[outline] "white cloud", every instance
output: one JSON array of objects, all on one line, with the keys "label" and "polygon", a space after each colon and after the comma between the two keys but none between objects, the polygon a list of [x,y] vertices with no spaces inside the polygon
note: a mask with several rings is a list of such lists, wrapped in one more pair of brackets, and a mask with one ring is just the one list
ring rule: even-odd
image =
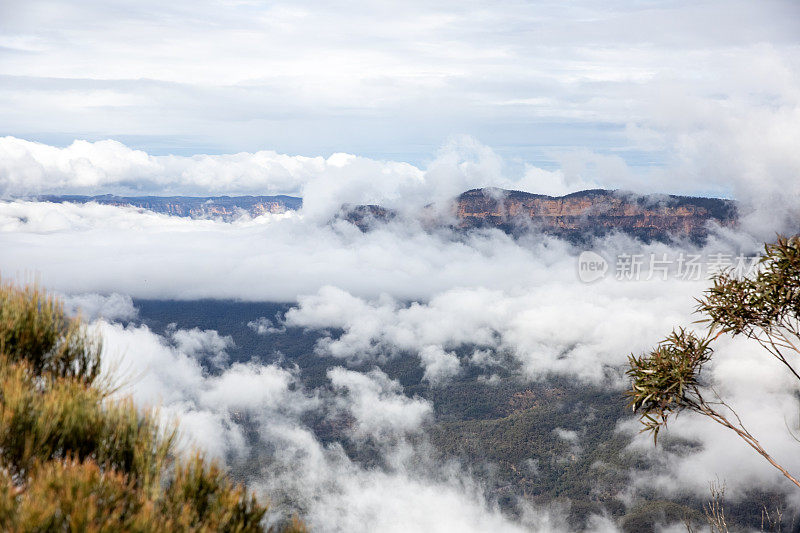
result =
[{"label": "white cloud", "polygon": [[37,195],[41,193],[197,195],[250,194],[293,194],[304,198],[303,217],[321,224],[331,219],[344,204],[380,204],[413,218],[422,216],[422,207],[433,205],[441,216],[452,198],[471,188],[494,187],[557,195],[593,188],[618,188],[651,193],[671,193],[734,197],[741,201],[742,227],[762,239],[770,239],[775,230],[790,231],[798,214],[795,200],[800,194],[795,177],[800,171],[800,160],[794,147],[800,140],[800,91],[773,107],[759,108],[664,95],[663,105],[699,109],[695,121],[672,120],[673,113],[627,125],[632,144],[668,155],[660,165],[632,165],[621,156],[584,148],[552,152],[561,168],[549,171],[518,159],[504,160],[492,149],[469,136],[451,137],[424,168],[397,161],[372,159],[344,153],[323,157],[292,156],[269,151],[222,155],[154,156],[113,141],[75,141],[64,149],[11,137],[0,137],[0,197]]},{"label": "white cloud", "polygon": [[454,353],[444,351],[440,346],[434,345],[430,345],[422,348],[419,352],[419,354],[424,371],[423,379],[434,385],[447,381],[455,376],[462,370],[458,359]]},{"label": "white cloud", "polygon": [[214,366],[221,367],[228,361],[227,350],[236,346],[231,336],[220,336],[216,330],[202,330],[195,328],[190,330],[182,329],[176,329],[173,323],[168,330],[169,338],[176,346],[179,351],[199,360],[208,359]]},{"label": "white cloud", "polygon": [[[516,153],[534,153],[567,147],[625,151],[630,146],[618,128],[656,116],[659,106],[652,99],[667,90],[711,101],[741,94],[753,105],[762,105],[761,95],[796,89],[797,7],[792,0],[751,3],[743,0],[675,1],[640,4],[616,2],[599,7],[588,1],[567,4],[542,2],[409,2],[401,6],[359,2],[337,7],[314,1],[265,4],[246,2],[173,2],[169,7],[146,0],[135,5],[88,2],[51,9],[40,1],[9,3],[0,17],[0,45],[3,49],[0,119],[7,133],[23,136],[31,131],[46,137],[125,136],[163,151],[185,146],[256,151],[265,146],[292,153],[329,153],[345,150],[385,154],[403,152],[426,158],[433,147],[453,132],[469,132]],[[677,107],[675,116],[694,116],[693,112]]]},{"label": "white cloud", "polygon": [[260,335],[265,335],[273,333],[280,333],[286,330],[283,328],[276,327],[272,320],[265,317],[259,317],[258,319],[248,322],[247,326],[257,334]]},{"label": "white cloud", "polygon": [[574,279],[574,266],[564,254],[569,245],[550,239],[524,245],[499,232],[479,232],[463,237],[448,231],[425,233],[417,225],[398,222],[365,234],[345,221],[321,225],[299,213],[238,220],[232,223],[207,220],[189,220],[107,206],[11,202],[0,202],[0,271],[6,276],[29,274],[39,276],[44,285],[62,292],[118,292],[138,297],[190,299],[203,297],[234,298],[249,300],[293,301],[301,294],[313,294],[322,286],[333,285],[358,295],[376,295],[384,292],[402,298],[423,298],[440,290],[460,286],[516,287],[551,279]]},{"label": "white cloud", "polygon": [[563,428],[557,428],[553,431],[559,438],[571,443],[577,443],[578,439],[578,433],[572,430],[567,430]]},{"label": "white cloud", "polygon": [[356,435],[361,436],[369,435],[378,437],[395,434],[404,435],[418,430],[423,422],[432,417],[432,406],[426,401],[416,398],[410,399],[402,394],[402,388],[397,382],[390,379],[381,371],[376,369],[367,374],[347,370],[340,367],[336,367],[328,371],[327,375],[334,387],[348,392],[348,398],[344,405],[356,420]]},{"label": "white cloud", "polygon": [[132,299],[129,295],[114,293],[107,295],[85,293],[81,294],[59,295],[64,305],[65,312],[73,316],[80,315],[84,320],[91,321],[98,318],[102,318],[109,321],[130,320],[138,317],[138,310],[134,305]]},{"label": "white cloud", "polygon": [[275,366],[254,366],[235,364],[216,376],[209,376],[201,367],[197,352],[203,350],[209,340],[218,345],[221,338],[217,331],[174,330],[166,337],[156,335],[145,326],[127,327],[101,320],[92,324],[103,340],[102,362],[105,371],[121,385],[118,395],[131,395],[140,407],[158,407],[166,420],[178,420],[185,442],[201,447],[214,457],[224,457],[228,453],[241,453],[246,450],[242,430],[232,419],[234,413],[248,411],[276,418],[295,415],[315,406],[316,401],[299,390],[290,390],[296,379],[291,373]]},{"label": "white cloud", "polygon": [[[340,336],[322,338],[317,347],[319,353],[356,363],[371,359],[378,360],[405,352],[419,354],[428,379],[434,382],[447,379],[458,373],[459,363],[450,350],[474,346],[491,352],[508,354],[518,361],[527,377],[538,378],[552,372],[569,374],[594,383],[610,379],[609,371],[625,363],[630,352],[645,350],[675,325],[688,321],[693,297],[701,292],[703,284],[677,280],[672,282],[617,282],[612,279],[593,285],[581,284],[575,277],[571,282],[560,279],[519,290],[492,290],[480,287],[452,289],[435,294],[425,302],[403,303],[385,295],[374,300],[359,298],[334,287],[323,287],[317,294],[300,297],[298,306],[287,311],[285,325],[308,328],[343,330]],[[478,357],[478,363],[486,363],[487,354]],[[553,269],[568,268],[557,262]]]},{"label": "white cloud", "polygon": [[153,156],[111,140],[94,142],[76,141],[64,149],[10,137],[2,137],[0,141],[0,192],[6,195],[21,195],[63,191],[77,193],[111,189],[123,192],[146,191],[157,191],[163,194],[178,193],[254,193],[267,194],[279,192],[296,193],[310,176],[324,171],[327,162],[324,158],[292,157],[266,151],[249,154],[234,154],[222,156]]},{"label": "white cloud", "polygon": [[292,374],[273,365],[264,366],[248,365],[237,363],[224,371],[220,376],[206,378],[207,388],[202,393],[200,401],[206,408],[213,409],[249,410],[262,413],[265,411],[271,413],[283,410],[293,414],[299,414],[316,406],[317,402],[313,397],[307,397],[290,390],[297,382]]},{"label": "white cloud", "polygon": [[406,212],[412,212],[433,202],[448,200],[470,188],[511,183],[501,172],[501,160],[491,149],[466,135],[452,139],[442,147],[436,159],[425,170],[403,162],[376,160],[338,152],[327,158],[284,155],[269,151],[223,155],[153,156],[111,140],[94,142],[76,141],[64,149],[11,137],[0,138],[0,196],[23,196],[44,193],[96,194],[103,191],[137,195],[152,193],[163,195],[290,194],[303,196],[305,215],[324,222],[336,213],[343,204],[380,204]]},{"label": "white cloud", "polygon": [[[180,219],[120,208],[15,202],[0,205],[1,265],[5,273],[39,268],[42,283],[70,293],[78,288],[103,294],[186,298],[204,296],[298,301],[281,325],[343,332],[320,342],[319,353],[337,357],[330,363],[375,361],[409,351],[420,356],[428,380],[438,384],[457,374],[461,365],[452,352],[462,348],[489,371],[511,358],[527,377],[538,378],[553,372],[591,382],[620,387],[619,370],[629,353],[647,350],[674,326],[690,322],[693,300],[706,284],[679,280],[624,282],[610,278],[591,284],[581,284],[576,275],[577,250],[552,239],[511,239],[498,231],[459,235],[446,231],[428,233],[402,221],[365,234],[344,223],[320,224],[299,214],[240,219],[232,223]],[[481,489],[460,474],[449,477],[439,469],[421,473],[413,464],[424,451],[408,444],[406,435],[420,431],[431,415],[430,403],[404,396],[398,385],[379,372],[362,374],[340,368],[329,373],[333,392],[305,391],[293,372],[273,366],[235,365],[213,377],[205,374],[198,358],[224,356],[232,341],[210,330],[170,330],[158,337],[145,327],[125,327],[100,321],[97,326],[106,338],[104,360],[131,383],[127,390],[143,405],[162,405],[165,416],[180,416],[183,432],[217,456],[244,455],[247,440],[234,418],[244,411],[258,423],[258,438],[277,455],[271,456],[265,488],[290,491],[305,504],[312,524],[320,525],[327,516],[333,530],[360,521],[378,527],[397,519],[405,525],[425,522],[426,517],[396,518],[403,505],[418,505],[417,494],[440,493],[448,521],[450,510],[476,505],[476,523],[515,529],[481,494]],[[728,480],[733,494],[746,485],[779,486],[779,479],[749,450],[724,445],[723,435],[682,416],[671,429],[705,444],[703,451],[686,456],[662,458],[672,473],[658,473],[657,482],[667,488],[682,483],[703,493],[706,481],[718,474]],[[720,359],[714,370],[720,382],[730,382],[736,404],[759,435],[797,414],[792,385],[753,359]],[[335,448],[318,442],[303,421],[304,412],[327,417],[343,411],[352,416],[354,441],[378,442],[387,470],[365,471]],[[609,257],[617,250],[647,254],[679,251],[660,244],[642,245],[618,236],[597,243]],[[752,243],[747,236],[727,234],[710,242],[704,252]],[[790,437],[769,435],[764,441],[792,466]],[[400,501],[381,503],[360,490],[398,490]],[[108,303],[101,297],[81,297],[100,309]],[[344,508],[344,501],[361,496],[359,507]],[[764,397],[779,408],[766,413]],[[762,396],[742,394],[743,390],[760,391]]]},{"label": "white cloud", "polygon": [[[455,465],[432,465],[424,449],[416,449],[405,440],[405,434],[416,433],[432,413],[429,402],[405,397],[400,386],[378,370],[363,374],[338,368],[328,371],[334,390],[333,396],[305,392],[292,373],[273,365],[234,365],[217,376],[204,375],[198,361],[144,327],[126,327],[101,321],[94,324],[104,341],[103,363],[109,369],[137,375],[119,394],[131,394],[140,405],[160,405],[162,417],[179,417],[181,431],[188,442],[219,458],[242,453],[248,448],[242,430],[231,417],[247,411],[258,424],[259,446],[272,451],[269,460],[259,463],[260,476],[250,482],[256,489],[266,491],[273,500],[273,513],[279,512],[283,495],[302,509],[304,519],[314,530],[329,531],[453,531],[520,531],[531,530],[511,520],[486,500],[481,487]],[[324,446],[301,420],[305,412],[345,409],[356,421],[354,437],[378,439],[386,467],[369,469],[349,459],[338,444]],[[547,513],[529,510],[528,522],[542,525],[539,531],[553,531],[552,525],[564,526]]]}]

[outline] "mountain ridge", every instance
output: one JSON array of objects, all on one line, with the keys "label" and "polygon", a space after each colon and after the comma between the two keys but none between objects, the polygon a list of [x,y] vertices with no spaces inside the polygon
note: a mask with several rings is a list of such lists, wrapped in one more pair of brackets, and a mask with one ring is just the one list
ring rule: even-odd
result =
[{"label": "mountain ridge", "polygon": [[738,223],[738,211],[736,202],[725,199],[671,195],[641,195],[627,191],[598,189],[580,191],[557,197],[524,192],[492,189],[474,189],[461,194],[452,204],[458,227],[465,229],[484,227],[495,227],[511,234],[517,234],[535,228],[540,231],[573,240],[580,240],[588,236],[600,236],[617,230],[644,240],[666,240],[672,237],[687,237],[695,241],[703,240],[708,234],[710,222],[730,228]]},{"label": "mountain ridge", "polygon": [[[647,241],[684,237],[697,241],[702,240],[708,235],[710,223],[732,228],[738,221],[737,202],[728,199],[673,195],[643,195],[621,190],[591,189],[555,196],[495,188],[476,188],[464,192],[447,202],[427,206],[421,216],[428,226],[448,226],[465,231],[484,228],[495,228],[515,236],[535,231],[577,241],[619,231]],[[45,195],[35,198],[40,201],[85,203],[93,202],[105,205],[130,206],[170,215],[194,218],[220,218],[230,220],[244,213],[254,216],[302,209],[302,198],[285,195],[261,196],[224,196],[202,197],[180,196],[144,196],[140,197],[107,195],[89,196]],[[399,217],[399,211],[379,205],[357,205],[345,204],[335,217],[352,223],[364,231]]]},{"label": "mountain ridge", "polygon": [[257,196],[215,196],[205,197],[183,196],[121,196],[105,194],[92,196],[74,195],[43,195],[34,198],[39,201],[59,203],[88,203],[92,202],[105,205],[134,207],[168,215],[193,218],[208,218],[219,217],[229,221],[244,212],[253,217],[268,213],[283,213],[287,211],[300,209],[302,205],[302,198],[285,195]]}]

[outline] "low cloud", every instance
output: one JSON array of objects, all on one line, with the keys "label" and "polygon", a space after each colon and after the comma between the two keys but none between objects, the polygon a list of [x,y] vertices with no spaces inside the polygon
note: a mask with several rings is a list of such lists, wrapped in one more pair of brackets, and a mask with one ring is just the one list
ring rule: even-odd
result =
[{"label": "low cloud", "polygon": [[[435,464],[424,439],[434,408],[379,370],[360,371],[396,357],[415,356],[429,385],[443,387],[476,365],[483,383],[499,384],[511,369],[527,380],[551,376],[622,389],[627,354],[647,351],[676,325],[687,325],[706,281],[616,281],[613,260],[607,278],[586,285],[576,278],[578,247],[538,234],[516,239],[492,229],[467,233],[424,228],[415,218],[422,207],[441,203],[470,188],[492,186],[555,195],[593,187],[733,197],[741,202],[741,228],[715,230],[707,246],[642,244],[617,234],[592,244],[603,255],[696,252],[748,253],[780,231],[796,232],[800,189],[800,104],[796,2],[714,2],[596,8],[588,3],[549,5],[520,2],[490,9],[462,2],[446,6],[411,3],[386,16],[383,6],[207,4],[138,5],[124,12],[77,2],[55,17],[47,9],[6,9],[0,21],[6,58],[0,120],[15,136],[34,131],[51,140],[66,131],[114,136],[110,123],[136,135],[130,146],[114,140],[71,140],[63,148],[10,136],[0,138],[0,198],[9,199],[47,193],[144,195],[293,194],[304,198],[302,211],[226,222],[174,218],[129,208],[0,200],[0,273],[4,279],[30,280],[63,294],[68,312],[85,316],[104,340],[103,364],[142,406],[161,406],[165,419],[179,418],[184,439],[239,468],[256,450],[263,454],[247,465],[251,484],[273,497],[276,511],[298,504],[311,529],[325,531],[568,531],[563,509],[520,508],[519,518],[509,519],[460,464]],[[160,335],[139,324],[132,298],[183,299],[207,298],[291,302],[286,318],[263,317],[246,324],[258,335],[275,335],[295,326],[321,334],[315,351],[330,360],[326,384],[309,391],[290,365],[227,364],[233,340],[213,330],[169,328]],[[645,435],[635,436],[631,448],[648,454],[657,466],[632,480],[630,496],[645,488],[704,496],[710,479],[722,478],[734,499],[753,487],[782,490],[788,482],[735,436],[705,419],[683,413],[667,433],[690,444],[656,449]],[[708,369],[708,379],[779,462],[797,473],[798,385],[755,345],[724,341]],[[381,204],[401,212],[397,220],[366,233],[334,217],[345,204]],[[233,144],[237,154],[160,155],[130,147],[139,141],[163,152],[177,139],[218,152]],[[142,15],[162,17],[153,27],[169,29],[170,46],[141,30]],[[318,439],[309,419],[335,427],[345,443]],[[377,463],[366,467],[345,450],[371,447]],[[455,130],[479,133],[497,151],[469,136],[453,136],[435,153],[430,149]],[[560,427],[555,434],[579,451],[581,432]],[[592,517],[590,530],[614,531],[609,519]],[[634,436],[639,426],[629,420],[618,429]],[[535,25],[541,32],[507,31]],[[149,138],[154,123],[164,138]],[[201,18],[223,24],[187,24]]]},{"label": "low cloud", "polygon": [[142,406],[159,407],[166,420],[176,419],[180,421],[180,428],[187,442],[198,445],[216,457],[225,457],[228,453],[241,454],[245,452],[245,442],[242,430],[233,420],[234,413],[248,411],[271,415],[277,418],[293,417],[317,405],[316,399],[300,390],[290,390],[297,380],[291,372],[273,365],[257,366],[238,363],[226,368],[221,374],[213,376],[204,371],[201,362],[209,341],[218,348],[230,346],[230,342],[215,331],[173,329],[165,336],[155,334],[146,326],[125,326],[100,320],[92,325],[104,341],[102,359],[105,371],[115,378],[120,385],[119,394],[130,395]]},{"label": "low cloud", "polygon": [[324,285],[333,285],[358,295],[377,295],[384,292],[402,298],[424,298],[442,289],[463,286],[510,287],[537,284],[548,278],[574,279],[574,267],[569,257],[570,245],[548,237],[521,243],[498,231],[475,232],[465,236],[448,230],[425,232],[417,224],[398,221],[365,233],[346,221],[319,224],[300,214],[266,215],[253,219],[245,218],[230,222],[184,219],[124,208],[90,204],[84,205],[29,202],[0,202],[0,241],[4,252],[0,257],[0,271],[4,276],[35,275],[49,288],[68,293],[87,292],[109,293],[116,292],[142,298],[236,298],[248,300],[292,301],[302,294],[312,294]]},{"label": "low cloud", "polygon": [[[690,323],[693,300],[708,284],[703,280],[617,280],[613,266],[607,277],[590,284],[580,282],[576,272],[578,248],[543,236],[515,240],[497,230],[461,234],[447,230],[428,232],[401,220],[365,234],[343,221],[320,225],[297,214],[245,218],[230,222],[180,219],[124,208],[15,202],[0,204],[0,233],[6,253],[0,259],[4,272],[19,272],[35,264],[43,284],[69,294],[84,286],[97,294],[69,296],[70,308],[93,308],[85,314],[128,320],[136,314],[130,297],[185,298],[212,297],[295,302],[282,321],[263,317],[248,324],[257,333],[279,334],[286,328],[305,328],[323,334],[315,349],[335,366],[327,375],[330,386],[307,391],[291,367],[248,364],[225,365],[232,340],[212,330],[169,328],[159,336],[146,327],[98,320],[95,325],[104,337],[104,363],[117,371],[141,405],[160,405],[165,416],[179,418],[186,441],[202,445],[211,455],[241,462],[252,452],[255,438],[264,452],[262,472],[250,479],[276,498],[278,508],[297,501],[312,525],[338,530],[360,523],[380,528],[395,522],[413,530],[418,524],[435,529],[465,517],[477,525],[511,531],[537,523],[509,520],[485,494],[482,486],[456,465],[431,465],[422,443],[433,408],[428,401],[406,396],[400,386],[380,371],[355,371],[404,354],[417,355],[427,382],[438,387],[458,378],[468,363],[482,368],[485,383],[499,383],[496,372],[513,370],[526,379],[540,379],[553,374],[621,389],[626,384],[621,375],[628,354],[646,351],[675,326]],[[692,490],[703,496],[708,479],[725,478],[734,497],[750,486],[780,487],[781,480],[749,449],[723,445],[731,438],[690,417],[681,417],[670,428],[675,434],[703,445],[685,456],[636,441],[660,466],[646,476],[665,491]],[[729,394],[746,421],[791,469],[792,438],[768,433],[785,420],[796,420],[795,386],[758,362],[756,351],[725,348],[712,368],[721,393]],[[370,470],[350,457],[341,443],[319,441],[306,417],[334,426],[351,447],[370,446],[379,452],[380,468]],[[657,255],[688,250],[656,243],[647,246],[618,235],[595,243],[595,249],[612,258],[617,251]],[[698,253],[753,247],[752,237],[726,232],[716,236]],[[541,530],[569,529],[543,510],[535,509],[532,515],[549,521]],[[419,494],[442,507],[442,522],[430,523],[432,508],[418,501]],[[395,499],[376,498],[371,491],[397,491]],[[246,431],[239,422],[244,418],[255,426]],[[633,491],[644,485],[644,477],[631,485]]]},{"label": "low cloud", "polygon": [[375,436],[380,437],[387,434],[395,434],[404,435],[418,430],[424,422],[432,417],[432,406],[426,401],[418,398],[410,399],[402,394],[402,387],[379,370],[374,370],[366,374],[347,370],[340,367],[335,367],[328,371],[327,375],[335,389],[346,391],[345,409],[354,417],[356,436]]},{"label": "low cloud", "polygon": [[[117,394],[131,394],[140,405],[159,405],[166,420],[178,417],[185,444],[194,444],[214,456],[236,461],[254,448],[272,451],[249,480],[251,486],[273,498],[273,514],[299,508],[310,527],[326,531],[453,531],[566,531],[565,524],[544,510],[528,509],[525,523],[518,523],[503,515],[495,504],[488,501],[481,486],[455,464],[434,464],[423,446],[413,445],[405,436],[418,433],[433,411],[427,401],[405,396],[400,385],[378,370],[362,373],[335,367],[328,371],[333,391],[307,391],[298,383],[293,372],[274,365],[235,364],[215,377],[204,373],[199,361],[145,327],[125,327],[99,320],[94,326],[104,339],[103,363],[126,385]],[[378,444],[384,467],[370,469],[350,459],[339,444],[323,444],[303,421],[304,413],[334,413],[346,411],[355,420],[351,435],[355,443],[365,439]],[[257,423],[259,443],[248,442],[236,418],[248,414]]]},{"label": "low cloud", "polygon": [[701,99],[673,102],[676,97],[664,97],[663,106],[680,105],[706,110],[695,125],[658,115],[628,128],[631,144],[652,143],[657,139],[658,150],[672,155],[665,164],[642,169],[630,165],[622,157],[583,149],[558,154],[560,168],[549,170],[524,162],[511,164],[471,136],[455,136],[445,143],[426,166],[340,153],[324,157],[293,156],[270,151],[218,155],[158,156],[128,147],[116,141],[75,141],[68,147],[60,148],[11,137],[0,137],[0,198],[29,197],[46,193],[70,194],[185,195],[258,195],[287,194],[304,197],[303,214],[308,219],[324,225],[344,204],[379,204],[413,217],[426,205],[442,206],[459,194],[472,188],[493,187],[556,195],[594,188],[619,189],[647,193],[735,197],[741,203],[742,226],[759,238],[769,238],[775,231],[790,229],[799,215],[794,200],[800,192],[794,178],[800,170],[800,159],[792,148],[800,137],[796,118],[800,111],[796,96],[788,95],[779,108],[731,107]]},{"label": "low cloud", "polygon": [[408,304],[386,296],[375,299],[358,298],[340,289],[325,286],[317,294],[301,297],[297,306],[286,312],[286,326],[342,331],[338,334],[323,337],[317,344],[317,352],[355,364],[370,360],[376,361],[406,353],[419,354],[426,378],[435,383],[449,379],[459,372],[459,362],[452,350],[477,347],[471,358],[482,367],[503,364],[494,354],[506,354],[519,364],[524,375],[529,378],[541,378],[550,373],[565,374],[596,383],[620,378],[615,369],[626,363],[629,352],[645,350],[675,325],[689,321],[693,297],[702,291],[703,282],[661,281],[618,282],[612,279],[593,285],[582,284],[575,279],[571,283],[561,282],[512,291],[471,288],[450,289],[436,294],[427,301]]},{"label": "low cloud", "polygon": [[[16,201],[0,203],[0,270],[5,278],[38,278],[45,287],[66,294],[69,309],[95,320],[106,341],[104,360],[132,384],[128,389],[144,405],[161,405],[165,416],[178,417],[187,440],[201,444],[213,456],[242,461],[252,452],[254,438],[265,451],[263,471],[255,478],[262,490],[278,494],[278,502],[300,502],[311,524],[336,530],[360,523],[383,529],[394,523],[413,530],[416,524],[435,529],[463,517],[486,528],[514,530],[537,521],[513,521],[503,515],[478,483],[457,466],[431,465],[419,443],[432,416],[431,403],[405,395],[399,385],[378,371],[355,371],[407,354],[417,357],[426,383],[438,387],[459,379],[470,364],[481,368],[480,380],[493,385],[511,370],[524,379],[542,379],[552,374],[621,389],[627,355],[648,350],[676,325],[691,323],[694,301],[708,282],[673,279],[617,280],[613,258],[621,253],[675,257],[678,253],[753,253],[758,242],[750,233],[727,229],[715,231],[704,248],[689,244],[643,244],[617,234],[592,243],[593,250],[612,260],[606,277],[591,284],[581,283],[576,270],[580,247],[536,233],[516,239],[494,229],[461,233],[445,228],[431,230],[404,216],[367,232],[326,216],[338,202],[356,192],[331,177],[326,189],[337,201],[310,201],[308,211],[224,221],[182,219],[129,208]],[[327,387],[306,391],[293,368],[270,365],[226,365],[232,340],[212,330],[168,328],[161,336],[142,326],[120,324],[137,318],[132,298],[189,299],[207,298],[292,302],[284,318],[262,317],[247,324],[257,334],[280,334],[287,328],[311,329],[322,336],[314,350],[344,368],[329,370]],[[748,449],[724,446],[725,435],[687,416],[670,426],[674,434],[702,445],[684,456],[637,440],[638,449],[647,451],[660,467],[646,475],[665,491],[691,490],[704,495],[706,481],[718,475],[727,481],[732,495],[740,496],[746,486],[781,487],[781,480]],[[791,469],[793,440],[768,433],[796,416],[795,387],[758,364],[725,350],[712,370],[718,383],[736,384],[729,394],[746,421]],[[466,164],[461,154],[441,156],[443,176],[458,166],[453,182],[443,177],[439,195],[501,172],[488,151]],[[337,429],[350,446],[370,446],[379,451],[380,469],[370,470],[350,457],[342,444],[319,441],[306,416]],[[392,198],[401,205],[406,189],[401,185],[376,185],[357,200]],[[548,517],[542,531],[568,527],[537,508],[531,516]],[[430,189],[424,184],[407,189],[418,206]],[[375,498],[371,491],[397,491],[397,501]],[[442,522],[429,523],[435,504],[444,508]],[[342,173],[356,164],[342,156]],[[753,216],[768,223],[769,209]],[[638,490],[646,481],[637,479],[630,490]],[[744,390],[768,392],[750,396]],[[241,419],[253,425],[244,431]]]},{"label": "low cloud", "polygon": [[[660,466],[635,480],[636,487],[655,487],[669,494],[693,493],[701,497],[708,497],[708,482],[718,479],[726,485],[728,498],[740,499],[753,489],[776,490],[787,493],[793,506],[800,505],[792,484],[734,433],[703,416],[686,412],[676,418],[658,440],[663,443],[665,439],[676,438],[700,445],[689,450],[681,447],[654,447],[652,438],[645,434],[637,435],[631,447],[648,453]],[[717,343],[715,356],[705,370],[705,380],[738,415],[745,426],[777,462],[792,472],[800,472],[800,460],[797,456],[797,436],[800,432],[798,401],[800,385],[784,366],[767,353],[758,343],[745,339],[723,339]],[[640,429],[639,424],[631,420],[620,428],[633,434]],[[730,418],[736,415],[719,406]]]},{"label": "low cloud", "polygon": [[258,319],[248,322],[247,326],[257,334],[260,335],[265,335],[284,332],[286,328],[276,327],[273,321],[265,317],[259,317]]},{"label": "low cloud", "polygon": [[216,330],[202,330],[195,328],[188,330],[175,328],[175,324],[170,324],[167,331],[170,339],[179,351],[201,361],[205,360],[217,367],[222,367],[228,360],[227,350],[236,346],[231,336],[220,336]]},{"label": "low cloud", "polygon": [[110,321],[131,320],[138,316],[138,309],[134,306],[132,298],[125,294],[114,293],[107,295],[92,293],[83,293],[79,294],[58,294],[62,302],[66,313],[73,316],[79,315],[84,319],[90,321],[100,318]]},{"label": "low cloud", "polygon": [[458,359],[454,353],[443,350],[440,346],[434,345],[429,345],[424,347],[419,351],[419,355],[424,371],[423,379],[434,385],[447,381],[455,376],[462,370]]},{"label": "low cloud", "polygon": [[[174,330],[161,337],[144,326],[124,326],[100,320],[93,324],[104,340],[103,362],[125,385],[119,394],[132,394],[140,405],[159,405],[165,419],[179,418],[185,443],[197,444],[212,455],[236,462],[259,448],[265,454],[248,476],[250,485],[274,498],[274,513],[299,509],[311,526],[333,531],[401,530],[420,529],[449,532],[455,524],[465,531],[495,530],[500,531],[568,531],[564,510],[520,507],[520,516],[513,520],[502,514],[480,485],[456,463],[433,462],[424,440],[408,438],[421,435],[432,416],[432,405],[426,400],[406,396],[402,387],[379,370],[361,372],[334,366],[326,373],[332,388],[304,389],[293,370],[274,365],[235,364],[216,375],[207,375],[196,355],[196,344],[174,342],[174,337],[197,337],[197,330]],[[657,489],[676,495],[690,492],[705,498],[708,480],[720,478],[727,484],[729,497],[735,501],[757,486],[771,491],[786,485],[779,474],[726,430],[698,417],[682,415],[671,425],[667,436],[679,437],[700,445],[689,449],[654,447],[646,435],[635,438],[631,446],[654,459],[654,468],[635,475],[629,489],[630,497],[639,489]],[[739,340],[723,343],[708,371],[719,393],[735,407],[747,426],[783,465],[796,472],[800,465],[795,459],[796,444],[789,431],[795,428],[798,386],[775,361],[768,360],[760,348]],[[338,442],[323,444],[307,424],[308,413],[341,423],[343,413],[349,419],[343,435],[356,447],[368,444],[380,454],[380,466],[367,467],[352,459]],[[555,434],[569,444],[573,454],[581,453],[580,432],[556,427]],[[244,415],[257,424],[258,443],[247,438],[238,420]],[[611,521],[595,516],[588,522],[590,531],[616,531]],[[625,422],[620,431],[637,431],[634,421]],[[205,339],[217,338],[209,331],[204,332]],[[774,430],[786,422],[787,432]]]}]

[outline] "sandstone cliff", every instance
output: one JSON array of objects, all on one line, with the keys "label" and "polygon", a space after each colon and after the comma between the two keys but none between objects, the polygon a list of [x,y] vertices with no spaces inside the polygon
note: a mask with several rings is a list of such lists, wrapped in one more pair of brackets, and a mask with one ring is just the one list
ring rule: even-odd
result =
[{"label": "sandstone cliff", "polygon": [[724,226],[734,226],[737,219],[736,206],[733,201],[713,198],[674,196],[643,196],[607,190],[589,190],[556,197],[496,189],[474,189],[461,194],[453,203],[451,210],[459,228],[496,227],[513,234],[533,229],[573,239],[604,234],[617,230],[648,240],[663,240],[669,237],[688,237],[696,240],[705,237],[711,222]]}]

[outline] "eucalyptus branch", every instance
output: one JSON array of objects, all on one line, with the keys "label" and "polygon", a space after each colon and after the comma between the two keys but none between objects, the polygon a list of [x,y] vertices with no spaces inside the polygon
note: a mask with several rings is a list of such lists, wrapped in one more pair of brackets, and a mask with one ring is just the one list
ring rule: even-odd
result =
[{"label": "eucalyptus branch", "polygon": [[703,316],[697,323],[707,324],[707,332],[702,336],[681,328],[677,329],[647,355],[629,357],[630,367],[627,372],[631,382],[629,406],[638,413],[646,431],[651,432],[656,442],[659,430],[666,426],[670,417],[686,410],[700,414],[731,430],[799,488],[800,482],[773,458],[744,424],[740,416],[712,387],[708,387],[716,400],[706,400],[701,371],[713,354],[712,344],[721,334],[742,335],[758,343],[766,352],[779,361],[800,381],[800,374],[790,361],[788,350],[800,354],[800,237],[779,237],[776,243],[766,245],[758,272],[752,278],[736,279],[728,273],[718,274],[713,281],[713,285],[699,301],[696,311]]},{"label": "eucalyptus branch", "polygon": [[800,375],[789,362],[777,346],[770,340],[765,343],[765,342],[760,339],[756,341],[772,355],[787,367],[796,378],[800,381]]},{"label": "eucalyptus branch", "polygon": [[[787,348],[791,349],[800,355],[800,350],[779,328],[777,335],[787,344]],[[783,327],[787,330],[788,328]],[[797,337],[797,334],[794,335]]]}]

